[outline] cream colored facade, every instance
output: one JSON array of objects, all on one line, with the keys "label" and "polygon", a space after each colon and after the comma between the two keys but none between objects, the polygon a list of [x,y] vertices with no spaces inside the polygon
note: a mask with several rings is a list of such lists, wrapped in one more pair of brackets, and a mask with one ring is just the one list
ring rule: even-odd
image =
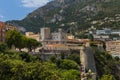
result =
[{"label": "cream colored facade", "polygon": [[38,41],[39,41],[40,37],[40,36],[39,32],[38,34],[34,34],[33,32],[27,32],[25,33],[26,37],[34,39]]},{"label": "cream colored facade", "polygon": [[120,40],[116,40],[118,41],[107,41],[106,44],[106,51],[107,51],[111,54],[120,55]]},{"label": "cream colored facade", "polygon": [[67,39],[75,39],[73,35],[69,35],[68,34]]}]

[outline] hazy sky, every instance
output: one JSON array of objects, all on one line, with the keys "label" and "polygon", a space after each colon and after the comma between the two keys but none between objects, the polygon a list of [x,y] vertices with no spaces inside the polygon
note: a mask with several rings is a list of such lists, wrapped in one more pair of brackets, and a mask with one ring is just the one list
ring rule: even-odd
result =
[{"label": "hazy sky", "polygon": [[48,2],[52,0],[0,0],[0,21],[14,20],[18,20],[23,19],[26,15],[39,7],[44,5]]}]

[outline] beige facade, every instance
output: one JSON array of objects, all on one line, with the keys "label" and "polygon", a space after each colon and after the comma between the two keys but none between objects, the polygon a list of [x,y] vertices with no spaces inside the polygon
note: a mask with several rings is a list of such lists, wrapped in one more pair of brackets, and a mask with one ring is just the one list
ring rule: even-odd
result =
[{"label": "beige facade", "polygon": [[116,40],[118,41],[107,41],[106,44],[106,51],[107,51],[112,54],[119,55],[120,55],[120,40]]},{"label": "beige facade", "polygon": [[40,37],[40,36],[39,32],[38,34],[34,34],[33,32],[27,32],[25,33],[26,37],[34,39],[38,41],[39,41]]},{"label": "beige facade", "polygon": [[68,35],[67,38],[68,39],[74,39],[76,38],[72,35]]},{"label": "beige facade", "polygon": [[41,41],[46,40],[48,40],[50,37],[50,28],[41,28]]}]

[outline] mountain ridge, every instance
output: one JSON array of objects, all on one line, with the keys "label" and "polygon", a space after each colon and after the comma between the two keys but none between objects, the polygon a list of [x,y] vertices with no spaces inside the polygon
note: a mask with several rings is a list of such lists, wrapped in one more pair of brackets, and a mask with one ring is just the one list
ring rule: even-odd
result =
[{"label": "mountain ridge", "polygon": [[[109,24],[111,23],[106,23],[103,25],[98,25],[98,23],[101,24],[100,21],[104,21],[104,20],[106,17],[111,18],[111,17],[114,18],[116,14],[120,14],[119,4],[120,2],[119,0],[55,0],[50,2],[44,6],[37,9],[31,13],[30,13],[22,20],[15,20],[5,22],[8,23],[13,24],[17,26],[21,26],[25,28],[28,31],[39,32],[39,29],[42,27],[49,27],[53,30],[55,30],[57,28],[63,28],[65,30],[70,30],[70,28],[73,32],[75,31],[80,32],[78,31],[84,30],[91,27],[91,26],[100,27],[105,27],[105,25],[107,25],[106,27],[110,26]],[[112,22],[117,26],[119,26],[118,22]],[[97,21],[97,24],[92,24],[93,21]],[[118,15],[117,17],[119,17]]]}]

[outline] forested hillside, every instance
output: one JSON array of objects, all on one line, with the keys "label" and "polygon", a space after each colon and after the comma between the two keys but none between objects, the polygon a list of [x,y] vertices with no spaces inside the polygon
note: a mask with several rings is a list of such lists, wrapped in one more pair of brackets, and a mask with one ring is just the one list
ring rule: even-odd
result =
[{"label": "forested hillside", "polygon": [[28,31],[38,32],[41,27],[49,27],[53,30],[60,27],[61,28],[62,28],[68,32],[69,32],[70,28],[74,33],[74,31],[79,32],[80,30],[84,30],[93,26],[98,27],[96,28],[108,27],[116,29],[120,28],[120,0],[61,0],[54,0],[48,3],[48,4],[44,6],[39,8],[31,13],[30,13],[22,20],[17,20],[7,21],[7,23],[13,24],[17,26],[23,27]]}]

